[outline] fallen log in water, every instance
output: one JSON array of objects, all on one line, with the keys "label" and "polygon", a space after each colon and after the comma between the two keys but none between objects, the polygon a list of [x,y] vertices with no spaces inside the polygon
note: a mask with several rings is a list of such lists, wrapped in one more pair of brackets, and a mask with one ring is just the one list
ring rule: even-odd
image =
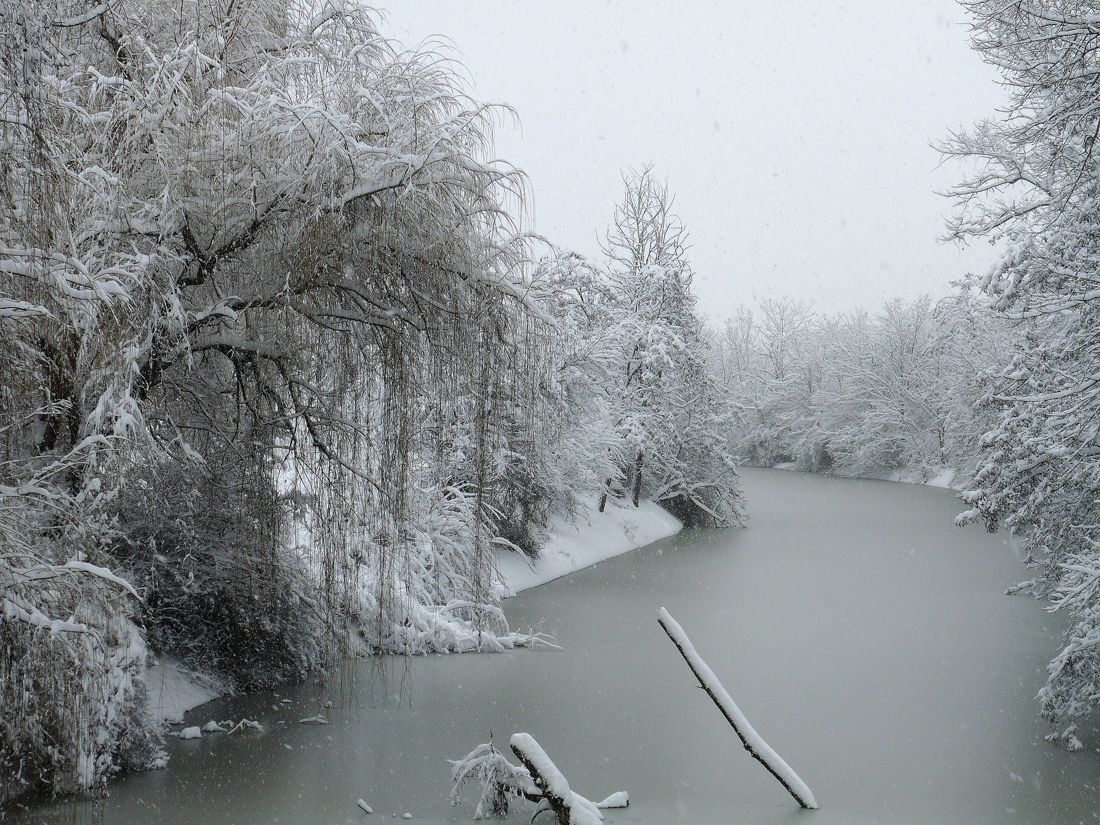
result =
[{"label": "fallen log in water", "polygon": [[557,817],[560,825],[600,825],[603,817],[596,805],[586,798],[572,791],[567,780],[533,737],[526,733],[515,733],[510,739],[510,747],[530,774],[532,780],[542,793],[544,799]]},{"label": "fallen log in water", "polygon": [[509,812],[509,804],[512,799],[521,799],[539,803],[535,817],[549,809],[560,822],[569,825],[597,825],[604,818],[599,809],[629,807],[629,795],[624,791],[613,793],[600,802],[595,803],[571,790],[568,782],[535,739],[526,733],[516,733],[510,739],[511,748],[521,760],[521,765],[512,765],[490,742],[479,745],[462,759],[451,761],[453,786],[451,794],[452,804],[458,805],[460,787],[471,779],[481,784],[481,795],[475,811],[475,819],[491,816],[506,817]]},{"label": "fallen log in water", "polygon": [[796,800],[802,808],[817,809],[818,805],[811,790],[780,756],[760,737],[709,667],[695,649],[684,630],[662,606],[659,612],[659,623],[673,642],[704,689],[730,723],[746,750],[770,772]]}]

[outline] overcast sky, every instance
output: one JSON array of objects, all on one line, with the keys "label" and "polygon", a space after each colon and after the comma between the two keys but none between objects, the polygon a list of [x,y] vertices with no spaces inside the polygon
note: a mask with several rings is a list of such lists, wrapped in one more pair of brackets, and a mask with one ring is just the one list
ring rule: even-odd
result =
[{"label": "overcast sky", "polygon": [[404,0],[389,8],[385,28],[409,47],[439,34],[449,38],[466,68],[475,98],[515,106],[522,125],[498,134],[497,154],[529,173],[534,193],[533,229],[559,245],[594,257],[622,188],[620,169],[651,163],[676,195],[676,209],[691,233],[691,257],[702,310],[713,317],[727,316],[738,303],[785,295],[808,299],[823,310],[874,307],[889,297],[946,294],[950,280],[988,267],[996,251],[984,241],[966,250],[940,241],[950,204],[937,194],[963,172],[929,146],[957,127],[993,113],[1004,97],[993,72],[969,48],[965,14],[953,0],[864,0],[839,5],[800,0],[736,0],[732,2],[519,2]]}]

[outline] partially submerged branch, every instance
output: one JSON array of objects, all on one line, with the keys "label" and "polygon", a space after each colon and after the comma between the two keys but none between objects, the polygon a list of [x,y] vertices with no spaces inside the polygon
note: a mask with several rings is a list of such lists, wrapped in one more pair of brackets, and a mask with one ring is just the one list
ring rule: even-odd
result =
[{"label": "partially submerged branch", "polygon": [[508,816],[510,800],[519,799],[539,803],[533,819],[546,810],[552,811],[561,825],[598,825],[603,818],[600,809],[629,807],[629,796],[623,791],[613,793],[600,802],[595,803],[571,790],[568,782],[534,738],[525,733],[515,733],[510,740],[511,748],[521,761],[521,765],[513,765],[491,743],[481,744],[460,760],[452,761],[452,804],[458,805],[460,787],[469,780],[479,780],[482,788],[474,819]]},{"label": "partially submerged branch", "polygon": [[659,623],[673,642],[704,689],[721,711],[736,733],[747,751],[769,771],[797,801],[802,808],[817,809],[818,805],[811,790],[780,756],[760,737],[709,667],[699,655],[685,632],[663,607],[659,610]]},{"label": "partially submerged branch", "polygon": [[515,733],[510,740],[510,746],[529,773],[534,784],[539,789],[550,808],[556,815],[560,825],[599,825],[603,817],[594,803],[572,791],[567,780],[533,737],[526,733]]}]

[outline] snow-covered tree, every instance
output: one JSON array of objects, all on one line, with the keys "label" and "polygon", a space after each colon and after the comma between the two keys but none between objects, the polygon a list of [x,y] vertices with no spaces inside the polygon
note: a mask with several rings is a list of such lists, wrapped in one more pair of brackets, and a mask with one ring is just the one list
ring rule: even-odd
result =
[{"label": "snow-covered tree", "polygon": [[[454,67],[435,50],[409,52],[381,36],[371,9],[337,0],[264,0],[241,4],[122,0],[103,4],[1,1],[0,8],[0,329],[3,335],[0,578],[4,583],[4,688],[42,677],[41,696],[3,698],[5,795],[38,777],[65,791],[102,782],[136,717],[144,656],[130,622],[135,610],[153,647],[229,673],[245,688],[293,673],[343,651],[348,619],[359,622],[368,647],[394,650],[457,649],[514,644],[491,597],[491,547],[500,526],[492,487],[502,446],[514,452],[528,423],[501,402],[536,373],[528,328],[544,315],[529,298],[524,277],[523,176],[507,164],[486,162],[499,110],[466,98]],[[109,692],[103,721],[81,715]]]},{"label": "snow-covered tree", "polygon": [[720,351],[728,351],[739,366],[727,391],[736,411],[735,450],[746,460],[759,464],[790,462],[805,470],[825,469],[823,443],[817,409],[824,360],[817,326],[821,320],[814,316],[808,304],[790,299],[764,300],[759,306],[759,320],[743,306],[736,318],[729,321],[719,341]]},{"label": "snow-covered tree", "polygon": [[854,312],[836,316],[817,315],[808,307],[789,300],[763,302],[759,319],[744,307],[714,338],[712,357],[734,410],[730,447],[742,461],[769,466],[788,462],[801,470],[870,476],[911,475],[927,478],[949,468],[965,474],[974,461],[985,415],[973,407],[988,389],[992,373],[999,366],[1007,325],[993,317],[965,291],[933,305],[928,299],[888,302],[878,313]]},{"label": "snow-covered tree", "polygon": [[943,361],[947,354],[939,339],[930,300],[922,299],[906,306],[898,301],[888,302],[873,324],[856,324],[836,342],[841,358],[831,359],[834,392],[828,406],[839,415],[828,443],[833,459],[860,472],[906,468],[926,474],[949,464],[946,439],[948,397],[937,384],[947,371]]},{"label": "snow-covered tree", "polygon": [[976,165],[977,171],[951,192],[960,207],[950,228],[957,238],[987,236],[1005,243],[1001,260],[980,283],[994,310],[1021,325],[1020,341],[998,386],[987,392],[987,406],[999,419],[983,440],[983,459],[974,486],[965,496],[972,508],[962,519],[980,518],[991,528],[1007,524],[1022,541],[1031,562],[1040,566],[1040,576],[1031,584],[1036,593],[1050,595],[1052,608],[1068,611],[1072,621],[1063,648],[1050,664],[1048,682],[1039,694],[1044,715],[1057,723],[1093,710],[1100,695],[1100,516],[1100,452],[1096,436],[1100,430],[1100,348],[1096,334],[1100,313],[1097,265],[1100,260],[1100,176],[1095,155],[1098,130],[1095,101],[1100,97],[1100,58],[1097,54],[1097,10],[1094,3],[1035,0],[1007,3],[985,1],[963,3],[972,16],[976,51],[1000,72],[1011,99],[1003,115],[953,136],[943,151]]},{"label": "snow-covered tree", "polygon": [[552,469],[553,477],[548,483],[552,498],[560,508],[573,512],[579,496],[588,496],[608,478],[617,476],[626,456],[623,435],[617,424],[622,409],[616,372],[618,351],[615,330],[616,297],[606,272],[574,252],[558,251],[540,261],[534,279],[544,297],[541,304],[555,322],[553,327],[544,327],[544,341],[540,349],[547,363],[545,376],[540,383],[547,408],[546,421],[555,423],[555,430],[543,439],[549,455],[544,465]]},{"label": "snow-covered tree", "polygon": [[133,587],[100,565],[106,523],[100,506],[108,486],[94,470],[98,456],[115,448],[116,432],[86,427],[86,387],[112,370],[117,349],[116,327],[134,288],[133,269],[141,256],[132,250],[107,251],[84,241],[93,214],[91,195],[107,176],[72,160],[87,149],[80,132],[85,117],[60,39],[66,7],[0,2],[0,376],[0,797],[0,804],[28,789],[85,790],[97,787],[116,766],[138,764],[152,755],[150,732],[141,709],[146,646],[132,617],[139,606]]},{"label": "snow-covered tree", "polygon": [[609,332],[615,347],[616,390],[620,406],[618,427],[626,447],[621,473],[635,507],[643,493],[666,504],[690,523],[735,524],[742,522],[741,497],[734,462],[725,449],[728,412],[710,372],[702,328],[691,287],[692,272],[686,256],[687,231],[672,210],[672,196],[649,168],[624,176],[624,195],[605,240],[616,320]]}]

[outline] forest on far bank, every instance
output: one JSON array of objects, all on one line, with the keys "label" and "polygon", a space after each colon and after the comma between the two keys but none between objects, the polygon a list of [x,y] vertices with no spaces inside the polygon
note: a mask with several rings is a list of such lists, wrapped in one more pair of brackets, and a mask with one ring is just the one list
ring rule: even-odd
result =
[{"label": "forest on far bank", "polygon": [[336,0],[226,2],[0,0],[0,804],[29,791],[95,790],[113,773],[157,760],[159,731],[145,712],[143,676],[150,655],[171,655],[242,690],[274,684],[355,653],[501,650],[538,640],[510,630],[493,593],[495,551],[538,554],[550,515],[654,499],[691,526],[731,527],[745,523],[735,464],[792,465],[806,471],[929,479],[954,470],[969,520],[1014,530],[1037,574],[1025,587],[1071,613],[1072,626],[1040,696],[1041,711],[1059,726],[1094,710],[1100,690],[1100,339],[1097,335],[1100,167],[1094,157],[1100,77],[1092,18],[1074,4],[969,2],[977,52],[999,68],[1013,97],[1011,112],[944,141],[941,152],[979,162],[955,191],[954,238],[996,237],[1007,251],[994,271],[966,279],[949,298],[889,303],[878,311],[825,316],[794,300],[770,301],[710,324],[696,306],[687,228],[658,170],[628,167],[596,260],[538,240],[528,223],[531,181],[492,155],[494,130],[514,113],[470,98],[457,65],[431,47],[409,50],[381,35],[376,11]]}]

